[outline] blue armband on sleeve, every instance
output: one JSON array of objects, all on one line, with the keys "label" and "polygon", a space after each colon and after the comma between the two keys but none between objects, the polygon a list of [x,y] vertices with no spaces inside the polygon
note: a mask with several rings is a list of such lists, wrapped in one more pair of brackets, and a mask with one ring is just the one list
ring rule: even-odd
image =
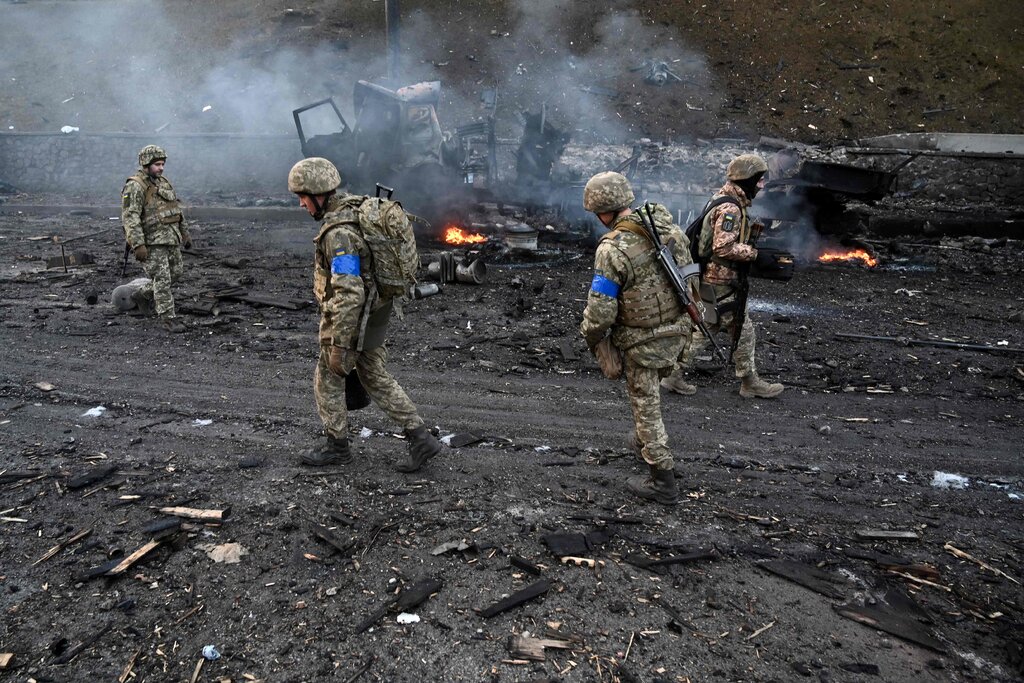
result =
[{"label": "blue armband on sleeve", "polygon": [[608,296],[612,298],[616,298],[620,290],[620,286],[613,281],[599,274],[595,274],[592,281],[591,287],[591,291]]},{"label": "blue armband on sleeve", "polygon": [[360,256],[357,254],[351,254],[339,253],[334,256],[331,265],[331,272],[335,275],[347,275],[360,276]]}]

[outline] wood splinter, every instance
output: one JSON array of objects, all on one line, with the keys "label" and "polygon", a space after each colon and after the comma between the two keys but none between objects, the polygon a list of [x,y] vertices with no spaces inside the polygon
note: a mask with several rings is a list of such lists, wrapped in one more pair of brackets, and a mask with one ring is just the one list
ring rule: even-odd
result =
[{"label": "wood splinter", "polygon": [[221,510],[211,509],[199,509],[184,507],[161,507],[158,511],[163,514],[171,515],[199,521],[211,521],[220,522],[227,518],[230,512],[230,506]]}]

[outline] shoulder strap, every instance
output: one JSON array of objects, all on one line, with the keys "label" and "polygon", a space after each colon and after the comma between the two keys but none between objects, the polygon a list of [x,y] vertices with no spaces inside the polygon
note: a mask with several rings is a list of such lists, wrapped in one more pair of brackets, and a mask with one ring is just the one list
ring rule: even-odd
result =
[{"label": "shoulder strap", "polygon": [[158,188],[155,183],[147,183],[136,174],[128,178],[126,182],[133,182],[140,186],[140,187],[144,192],[144,206],[149,204]]}]

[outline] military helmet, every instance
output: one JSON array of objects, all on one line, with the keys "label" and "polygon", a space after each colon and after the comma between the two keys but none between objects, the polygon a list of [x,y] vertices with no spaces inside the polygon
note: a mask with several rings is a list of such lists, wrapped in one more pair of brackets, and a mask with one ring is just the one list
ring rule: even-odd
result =
[{"label": "military helmet", "polygon": [[290,192],[303,194],[316,195],[325,194],[337,189],[341,183],[341,177],[335,165],[327,159],[319,157],[310,157],[297,162],[288,173],[288,188]]},{"label": "military helmet", "polygon": [[595,175],[588,181],[584,189],[584,209],[597,214],[612,212],[631,206],[635,199],[633,191],[627,178],[618,172],[606,171]]},{"label": "military helmet", "polygon": [[726,175],[727,179],[731,181],[738,181],[748,179],[753,177],[759,173],[766,173],[768,170],[767,164],[763,158],[754,154],[743,154],[733,159],[728,165]]},{"label": "military helmet", "polygon": [[138,159],[140,166],[144,168],[159,160],[166,160],[167,156],[166,152],[160,147],[156,145],[147,145],[138,153]]}]

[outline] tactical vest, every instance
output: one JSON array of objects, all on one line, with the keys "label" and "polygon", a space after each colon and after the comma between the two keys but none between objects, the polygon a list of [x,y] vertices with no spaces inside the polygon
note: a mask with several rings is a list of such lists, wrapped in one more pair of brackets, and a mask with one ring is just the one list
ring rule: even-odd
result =
[{"label": "tactical vest", "polygon": [[136,183],[144,192],[144,204],[141,219],[144,232],[148,235],[157,225],[179,225],[183,219],[183,213],[180,207],[180,203],[169,181],[164,179],[162,184],[167,186],[161,188],[159,181],[155,183],[151,181],[146,173],[140,170],[125,181]]},{"label": "tactical vest", "polygon": [[620,292],[618,313],[616,324],[628,327],[651,329],[676,321],[682,314],[682,310],[672,286],[657,260],[653,245],[643,229],[630,221],[622,220],[602,239],[608,239],[621,231],[631,232],[641,237],[626,248],[618,247],[629,262],[633,273],[632,282]]}]

